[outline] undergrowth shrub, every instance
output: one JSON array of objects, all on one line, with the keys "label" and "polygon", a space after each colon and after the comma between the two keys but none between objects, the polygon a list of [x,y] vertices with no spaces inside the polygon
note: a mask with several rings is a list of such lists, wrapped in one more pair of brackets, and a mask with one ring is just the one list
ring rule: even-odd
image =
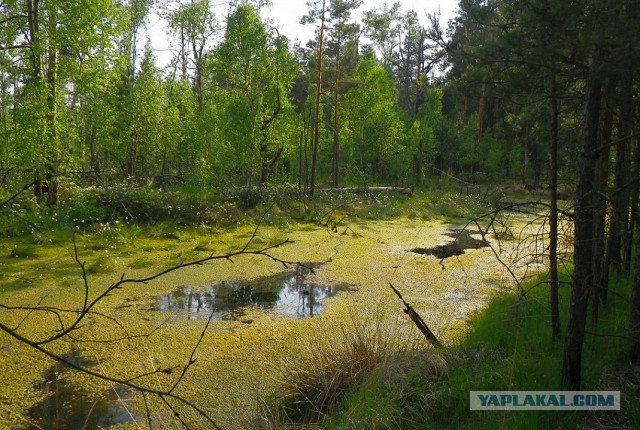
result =
[{"label": "undergrowth shrub", "polygon": [[50,208],[45,205],[38,204],[37,199],[31,195],[23,194],[6,205],[0,208],[0,235],[9,237],[14,236],[19,236],[25,234],[36,234],[41,233],[46,230],[51,230],[60,224],[62,220],[59,213],[56,208]]},{"label": "undergrowth shrub", "polygon": [[[101,200],[100,195],[94,192],[84,192],[73,197],[67,202],[66,217],[71,224],[78,226],[84,226],[99,222],[105,222],[109,220],[109,210]],[[61,208],[64,212],[65,208]]]},{"label": "undergrowth shrub", "polygon": [[380,365],[387,362],[400,351],[409,351],[415,347],[406,335],[391,327],[380,318],[373,321],[360,321],[354,315],[352,325],[342,328],[337,340],[329,344],[320,346],[316,344],[306,346],[302,360],[285,367],[288,369],[278,382],[278,393],[264,401],[261,414],[252,425],[257,428],[288,428],[292,425],[320,425],[326,417],[339,410],[354,390]]},{"label": "undergrowth shrub", "polygon": [[283,186],[273,187],[253,187],[249,188],[245,187],[227,193],[220,199],[230,201],[234,201],[240,210],[245,211],[255,209],[262,205],[275,205],[281,208],[287,208],[293,203],[305,198],[298,186],[287,184]]}]

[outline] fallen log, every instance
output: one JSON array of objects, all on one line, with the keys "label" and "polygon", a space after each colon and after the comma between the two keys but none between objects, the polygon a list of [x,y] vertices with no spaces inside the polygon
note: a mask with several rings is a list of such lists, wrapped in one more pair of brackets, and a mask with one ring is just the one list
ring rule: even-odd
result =
[{"label": "fallen log", "polygon": [[346,187],[342,188],[324,188],[317,191],[328,193],[343,193],[366,194],[389,193],[396,192],[403,195],[412,196],[412,189],[404,187]]},{"label": "fallen log", "polygon": [[414,323],[423,334],[430,343],[435,347],[440,347],[441,343],[429,328],[421,317],[413,308],[413,307],[406,302],[399,291],[390,283],[391,288],[400,299],[403,303],[405,307],[404,311]]}]

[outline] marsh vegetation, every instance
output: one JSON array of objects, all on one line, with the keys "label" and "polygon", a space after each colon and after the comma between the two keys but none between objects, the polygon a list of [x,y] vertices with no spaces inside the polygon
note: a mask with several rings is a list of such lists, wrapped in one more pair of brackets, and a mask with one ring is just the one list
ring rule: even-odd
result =
[{"label": "marsh vegetation", "polygon": [[[116,222],[78,231],[72,244],[72,234],[56,231],[8,237],[3,243],[0,294],[5,325],[16,327],[28,337],[43,337],[56,326],[52,315],[24,312],[19,306],[36,304],[44,309],[80,309],[84,298],[82,271],[73,257],[73,244],[86,268],[91,299],[123,277],[141,277],[202,256],[242,248],[250,238],[253,246],[288,241],[270,252],[278,261],[259,255],[244,255],[188,267],[146,283],[124,285],[100,302],[87,322],[71,336],[54,343],[54,351],[115,378],[130,378],[131,373],[147,375],[135,380],[154,387],[172,383],[206,324],[204,335],[179,390],[204,408],[222,427],[241,427],[259,415],[263,400],[277,392],[287,372],[308,366],[313,353],[330,347],[339,350],[352,328],[373,320],[390,336],[388,353],[399,348],[424,348],[420,335],[403,316],[400,305],[387,286],[392,281],[411,302],[445,343],[456,343],[468,329],[469,318],[493,296],[509,289],[498,261],[488,262],[488,250],[479,249],[445,260],[412,252],[415,247],[433,247],[450,242],[450,225],[441,218],[429,218],[425,211],[418,218],[411,207],[419,201],[403,197],[396,207],[410,215],[375,220],[365,219],[370,211],[378,211],[375,203],[362,206],[358,216],[342,223],[347,229],[334,229],[328,224],[289,222],[283,227],[284,214],[256,230],[252,224],[231,227],[191,226],[143,226]],[[52,362],[19,341],[3,338],[0,359],[8,377],[0,396],[13,399],[4,409],[2,426],[68,428],[69,422],[58,418],[65,415],[84,417],[88,423],[131,425],[146,420],[145,397],[128,388],[101,381]],[[158,425],[171,425],[174,419],[168,408],[157,405],[153,416]]]}]

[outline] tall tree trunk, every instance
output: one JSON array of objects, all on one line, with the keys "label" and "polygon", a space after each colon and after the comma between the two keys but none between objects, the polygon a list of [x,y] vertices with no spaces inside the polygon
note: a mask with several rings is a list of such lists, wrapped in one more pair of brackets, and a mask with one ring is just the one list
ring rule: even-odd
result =
[{"label": "tall tree trunk", "polygon": [[7,166],[2,165],[7,161],[7,156],[5,152],[8,148],[9,142],[8,117],[8,113],[9,107],[7,101],[7,91],[4,90],[6,82],[4,73],[2,76],[2,80],[0,83],[0,105],[2,120],[2,128],[3,138],[2,147],[0,150],[0,162],[3,168]]},{"label": "tall tree trunk", "polygon": [[638,178],[631,175],[632,171],[632,157],[631,153],[634,116],[634,87],[633,78],[627,73],[622,85],[623,96],[621,112],[621,138],[625,138],[624,147],[624,157],[622,171],[623,176],[622,181],[621,190],[623,194],[621,198],[622,201],[620,211],[622,216],[620,221],[621,225],[620,244],[620,270],[622,274],[629,275],[630,261],[626,259],[627,254],[625,251],[633,241],[633,232],[629,227],[632,223],[629,217],[631,210],[631,202],[632,196],[630,191],[633,189],[632,182],[637,184]]},{"label": "tall tree trunk", "polygon": [[[39,0],[27,0],[27,5],[28,37],[30,48],[31,76],[28,84],[31,84],[32,97],[37,97],[40,86],[42,74],[42,52],[40,40],[40,36],[39,23],[40,19]],[[34,195],[38,200],[42,199],[46,187],[43,183],[42,173],[39,166],[35,166],[34,177]]]},{"label": "tall tree trunk", "polygon": [[332,183],[333,187],[338,188],[339,186],[339,150],[340,146],[339,129],[339,119],[337,111],[338,103],[338,95],[336,92],[335,97],[335,105],[336,113],[334,113],[334,120],[333,143],[333,152],[332,175]]},{"label": "tall tree trunk", "polygon": [[640,251],[640,233],[637,229],[640,224],[640,211],[636,210],[634,223],[636,227],[635,236],[635,250],[634,267],[632,281],[631,304],[630,321],[630,327],[631,349],[630,353],[632,363],[636,364],[640,364]]},{"label": "tall tree trunk", "polygon": [[332,184],[334,188],[339,188],[339,157],[340,142],[339,127],[340,127],[339,120],[339,87],[340,65],[338,61],[337,67],[335,84],[334,85],[334,101],[333,136],[333,146],[332,169]]},{"label": "tall tree trunk", "polygon": [[557,257],[558,237],[558,197],[557,193],[558,165],[557,158],[558,154],[559,132],[558,134],[559,122],[559,113],[556,74],[553,70],[550,77],[551,97],[551,112],[552,114],[551,123],[550,174],[550,192],[551,206],[549,219],[550,227],[550,241],[549,245],[550,269],[550,301],[552,325],[552,339],[558,339],[560,332],[560,322],[558,288],[559,284],[558,279],[558,261]]},{"label": "tall tree trunk", "polygon": [[[597,163],[594,182],[595,190],[595,201],[593,253],[593,271],[594,283],[592,287],[591,322],[595,327],[597,325],[600,302],[606,303],[604,299],[606,289],[605,287],[608,283],[608,272],[605,268],[604,260],[606,262],[605,251],[606,246],[605,235],[607,204],[606,194],[609,175],[609,162],[613,115],[610,108],[604,102],[601,106],[600,123],[598,130],[598,144],[601,149]],[[602,100],[606,100],[612,88],[609,79],[603,86]]]},{"label": "tall tree trunk", "polygon": [[304,187],[305,195],[310,194],[310,165],[309,154],[310,146],[312,145],[313,133],[312,115],[313,115],[312,109],[308,109],[308,118],[305,118],[304,139],[303,157],[304,175]]},{"label": "tall tree trunk", "polygon": [[[425,57],[424,53],[425,49],[425,41],[426,35],[424,29],[421,28],[419,34],[416,74],[416,96],[413,108],[413,119],[417,119],[421,107],[424,102],[425,96],[424,82],[422,82],[423,75],[425,74]],[[424,157],[424,140],[421,138],[418,143],[418,149],[415,160],[416,178],[416,186],[422,185],[423,181]]]},{"label": "tall tree trunk", "polygon": [[336,73],[333,87],[334,95],[333,118],[333,140],[332,163],[332,185],[335,189],[339,187],[339,162],[340,136],[339,129],[340,125],[339,120],[340,83],[341,67],[341,52],[342,36],[340,31],[338,31],[337,43],[336,66]]},{"label": "tall tree trunk", "polygon": [[96,151],[96,129],[95,124],[91,124],[90,127],[88,139],[89,139],[90,161],[90,167],[93,173],[94,177],[98,180],[100,179],[101,173],[100,163],[97,156]]},{"label": "tall tree trunk", "polygon": [[300,194],[303,190],[303,171],[304,173],[303,164],[303,148],[305,140],[305,130],[306,126],[305,125],[306,121],[302,120],[300,123],[301,129],[299,133],[298,140],[298,158],[297,162],[298,166],[298,191]]},{"label": "tall tree trunk", "polygon": [[[637,178],[640,178],[640,139],[635,139],[636,142],[633,172],[632,178],[636,178],[636,180],[632,182],[631,193],[630,224],[628,230],[630,235],[639,234],[637,230],[639,226],[638,221],[638,217],[640,193],[640,185]],[[627,243],[626,249],[624,249],[624,255],[625,253],[624,261],[632,262],[633,257],[634,240],[632,240]],[[630,272],[630,267],[625,267],[626,270]],[[636,245],[635,250],[640,249]]]},{"label": "tall tree trunk", "polygon": [[424,155],[424,141],[421,137],[418,142],[418,150],[416,155],[415,164],[416,182],[416,186],[420,187],[423,183],[423,177]]},{"label": "tall tree trunk", "polygon": [[529,140],[528,133],[525,133],[522,140],[523,144],[523,158],[522,163],[523,161],[522,176],[522,184],[525,189],[529,188],[528,187],[529,163]]},{"label": "tall tree trunk", "polygon": [[188,73],[187,46],[186,37],[185,33],[184,26],[180,26],[180,50],[179,54],[180,58],[182,74],[182,79],[187,82],[188,79]]},{"label": "tall tree trunk", "polygon": [[486,108],[487,84],[486,79],[483,78],[481,85],[478,112],[477,124],[479,137],[483,135],[484,131]]},{"label": "tall tree trunk", "polygon": [[203,102],[203,91],[202,72],[203,60],[202,58],[204,45],[197,48],[195,37],[192,41],[192,48],[194,59],[195,66],[194,89],[198,105],[198,110],[202,112]]},{"label": "tall tree trunk", "polygon": [[612,211],[607,248],[607,260],[609,265],[608,269],[612,270],[617,274],[622,274],[623,263],[621,258],[623,245],[626,239],[626,231],[628,223],[630,195],[627,184],[630,170],[629,139],[623,139],[630,135],[632,129],[631,124],[633,120],[632,103],[632,89],[629,81],[625,80],[621,88],[622,103],[620,107],[619,136],[623,140],[615,146],[616,156],[614,187],[611,193],[612,199]]},{"label": "tall tree trunk", "polygon": [[39,23],[39,0],[27,0],[27,15],[29,31],[29,39],[32,71],[31,69],[33,83],[35,84],[41,76],[42,62],[42,53],[40,44]]},{"label": "tall tree trunk", "polygon": [[310,178],[310,188],[309,192],[310,196],[314,196],[316,183],[317,159],[319,144],[320,112],[320,104],[322,93],[323,52],[324,44],[325,10],[326,12],[325,0],[323,0],[321,14],[321,24],[319,33],[318,54],[317,78],[314,120],[314,135],[312,145],[312,154]]},{"label": "tall tree trunk", "polygon": [[564,347],[562,370],[562,381],[568,390],[580,390],[581,384],[581,375],[582,353],[585,331],[589,293],[594,282],[592,270],[593,260],[593,240],[595,216],[595,185],[594,181],[598,156],[598,134],[600,111],[602,83],[598,75],[600,67],[598,58],[591,58],[590,73],[586,85],[586,96],[583,132],[583,143],[579,161],[578,180],[575,199],[575,206],[574,269],[568,321]]},{"label": "tall tree trunk", "polygon": [[53,206],[57,204],[58,186],[58,181],[57,177],[59,168],[58,140],[57,119],[58,121],[57,102],[58,56],[55,38],[56,34],[57,18],[57,10],[55,6],[48,9],[49,34],[47,84],[47,114],[48,138],[45,165],[46,172],[45,176],[48,183],[47,202],[47,206]]}]

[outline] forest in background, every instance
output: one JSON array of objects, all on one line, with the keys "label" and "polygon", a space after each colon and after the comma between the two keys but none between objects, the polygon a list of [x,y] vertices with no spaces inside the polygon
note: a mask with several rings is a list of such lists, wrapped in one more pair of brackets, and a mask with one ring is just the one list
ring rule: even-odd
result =
[{"label": "forest in background", "polygon": [[[316,187],[391,185],[421,186],[427,176],[445,172],[468,181],[515,180],[528,187],[549,186],[550,97],[559,101],[560,167],[564,181],[575,181],[575,154],[580,143],[583,93],[589,54],[586,40],[578,46],[572,34],[592,27],[586,22],[575,22],[574,28],[565,27],[566,6],[533,2],[526,8],[503,2],[462,1],[458,18],[447,25],[430,15],[430,26],[421,25],[417,11],[402,12],[398,4],[386,5],[364,12],[362,22],[354,25],[353,13],[362,3],[356,0],[313,1],[303,21],[315,25],[317,38],[295,47],[260,17],[262,2],[231,2],[226,16],[215,16],[208,0],[170,3],[158,11],[167,20],[171,38],[178,51],[167,68],[159,70],[150,46],[140,47],[139,36],[154,5],[150,0],[83,2],[30,0],[2,2],[0,99],[2,152],[0,156],[1,185],[7,190],[35,181],[37,194],[51,205],[75,187],[104,186],[127,182],[134,186],[203,188],[224,191],[293,184],[311,195]],[[513,25],[512,20],[528,20],[529,29]],[[551,70],[556,83],[551,89]]]},{"label": "forest in background", "polygon": [[[638,89],[640,4],[631,0],[460,0],[458,17],[446,25],[431,15],[427,26],[421,25],[416,12],[402,13],[397,5],[383,5],[364,14],[361,24],[353,24],[352,15],[359,0],[312,0],[303,21],[315,24],[317,37],[303,46],[293,46],[261,18],[261,1],[232,2],[226,16],[215,16],[207,0],[176,3],[164,12],[179,49],[169,68],[159,70],[149,47],[139,49],[137,38],[153,5],[151,1],[4,0],[0,2],[0,122],[0,195],[3,208],[22,190],[31,189],[37,205],[53,206],[100,198],[112,189],[173,190],[235,194],[288,186],[312,197],[318,188],[384,185],[422,187],[430,176],[445,174],[473,183],[520,182],[523,186],[549,189],[550,282],[553,337],[560,337],[556,251],[559,188],[572,203],[569,213],[574,225],[572,293],[564,337],[563,380],[569,389],[581,388],[582,347],[588,322],[597,327],[600,309],[608,302],[610,273],[633,275],[629,337],[632,361],[640,361],[640,252],[638,193],[640,167]],[[108,214],[98,212],[86,214],[87,221],[104,221]]]}]

